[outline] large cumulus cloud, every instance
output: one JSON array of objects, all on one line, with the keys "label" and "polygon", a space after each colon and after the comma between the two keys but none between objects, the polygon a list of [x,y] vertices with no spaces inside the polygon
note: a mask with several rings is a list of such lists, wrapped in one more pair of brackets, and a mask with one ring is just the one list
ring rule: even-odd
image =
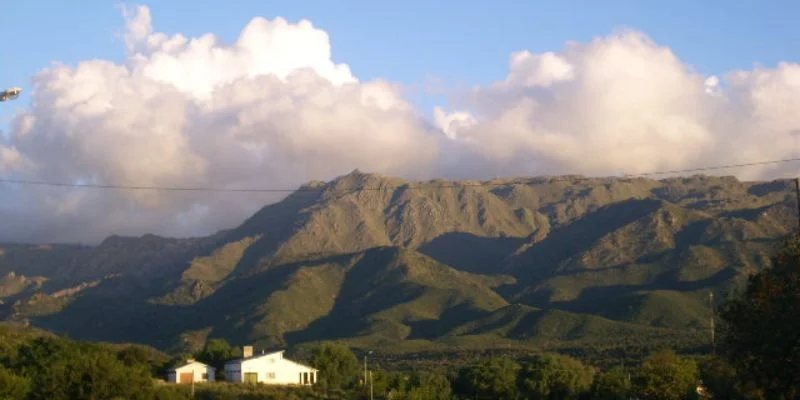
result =
[{"label": "large cumulus cloud", "polygon": [[[474,88],[457,100],[458,111],[448,112],[441,108],[435,110],[435,121],[452,139],[469,148],[473,155],[491,168],[507,173],[547,173],[572,172],[593,175],[637,174],[653,171],[796,157],[796,138],[800,124],[793,115],[800,106],[800,64],[781,63],[776,69],[757,68],[750,71],[734,71],[723,77],[703,76],[684,63],[668,48],[657,45],[642,33],[626,30],[585,43],[568,43],[562,51],[537,54],[523,51],[512,54],[507,77],[489,86]],[[723,171],[746,179],[772,177],[797,169],[797,164]]]},{"label": "large cumulus cloud", "polygon": [[[328,35],[305,20],[293,25],[282,19],[254,18],[242,31],[236,42],[226,46],[211,34],[195,38],[153,32],[149,8],[142,6],[125,10],[127,28],[124,38],[130,54],[124,66],[103,60],[85,61],[73,67],[58,65],[40,72],[34,79],[32,107],[13,122],[10,141],[0,146],[0,167],[4,176],[45,181],[155,186],[254,188],[293,188],[310,179],[327,179],[356,168],[383,173],[417,176],[431,170],[439,148],[430,127],[402,97],[400,88],[386,81],[359,82],[347,65],[333,63]],[[3,221],[0,239],[96,241],[111,233],[138,234],[149,232],[171,235],[201,234],[232,226],[278,195],[154,192],[25,187],[3,193]]]},{"label": "large cumulus cloud", "polygon": [[[800,65],[785,63],[773,68],[734,71],[722,76],[703,76],[640,32],[622,31],[584,43],[569,43],[559,51],[540,54],[523,51],[511,55],[507,76],[489,85],[454,94],[451,105],[435,109],[429,122],[403,98],[402,88],[387,80],[360,81],[346,64],[333,62],[328,35],[307,21],[252,19],[235,42],[227,45],[211,34],[193,38],[155,32],[148,7],[125,9],[127,59],[121,64],[97,59],[71,66],[55,65],[35,75],[31,106],[14,120],[7,139],[0,141],[0,176],[17,179],[146,186],[257,188],[292,188],[311,179],[328,179],[354,169],[414,178],[483,178],[492,176],[569,173],[605,175],[793,157],[800,125],[791,118],[800,105]],[[204,234],[235,225],[262,205],[280,198],[281,194],[135,191],[109,191],[6,185],[0,197],[0,240],[95,242],[112,233],[137,235],[149,232],[180,236]],[[727,171],[743,178],[768,178],[789,172],[786,165]]]}]

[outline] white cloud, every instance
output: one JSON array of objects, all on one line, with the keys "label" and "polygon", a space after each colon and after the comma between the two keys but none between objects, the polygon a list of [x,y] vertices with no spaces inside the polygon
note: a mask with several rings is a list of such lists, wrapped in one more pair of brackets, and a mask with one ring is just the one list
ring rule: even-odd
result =
[{"label": "white cloud", "polygon": [[[148,186],[275,187],[293,188],[311,179],[328,179],[353,169],[416,178],[442,176],[458,178],[567,173],[594,175],[633,173],[799,156],[794,149],[799,125],[793,117],[800,105],[800,65],[785,63],[771,69],[762,68],[704,77],[640,32],[623,31],[585,43],[567,43],[563,50],[539,54],[523,51],[511,55],[508,74],[494,83],[473,88],[453,102],[455,112],[436,107],[432,122],[423,121],[403,96],[400,87],[387,80],[359,81],[347,65],[333,62],[328,34],[306,21],[254,18],[229,46],[210,34],[193,38],[156,32],[147,6],[124,8],[126,30],[122,37],[129,52],[124,64],[95,59],[73,66],[55,65],[35,76],[31,107],[15,118],[7,139],[0,141],[0,174],[8,178]],[[261,206],[281,195],[137,191],[103,191],[10,185],[0,196],[0,240],[49,241],[97,241],[112,233],[134,235],[149,233],[181,236],[207,233],[237,224]],[[793,166],[726,171],[744,178],[773,177]]]},{"label": "white cloud", "polygon": [[[800,105],[800,65],[784,63],[775,68],[731,73],[727,76],[725,89],[717,76],[703,76],[693,71],[667,48],[659,46],[643,34],[632,31],[622,31],[587,43],[569,43],[562,52],[538,55],[524,51],[512,55],[507,78],[492,85],[473,89],[458,111],[449,114],[438,111],[436,121],[471,120],[470,124],[450,127],[449,136],[458,138],[491,168],[520,174],[572,172],[590,175],[619,174],[783,158],[795,149],[790,132],[799,126],[792,114]],[[781,172],[773,167],[722,172],[746,178],[769,177]]]},{"label": "white cloud", "polygon": [[[32,107],[13,122],[10,142],[0,147],[0,168],[22,178],[52,181],[155,186],[264,187],[292,188],[310,179],[327,179],[356,168],[390,174],[414,175],[429,170],[438,152],[437,140],[394,85],[385,81],[358,82],[347,65],[332,62],[328,35],[305,20],[293,25],[282,19],[254,18],[242,31],[237,41],[227,47],[210,34],[198,38],[172,37],[153,31],[148,7],[126,8],[126,45],[133,51],[124,65],[101,60],[84,61],[75,66],[56,65],[35,76]],[[0,239],[96,241],[111,233],[185,235],[211,232],[235,225],[277,195],[252,195],[134,191],[98,191],[82,189],[15,187],[13,192],[5,192],[6,219],[25,219],[12,230],[0,231]],[[26,169],[21,160],[32,160]]]},{"label": "white cloud", "polygon": [[122,35],[129,53],[134,51],[143,41],[146,45],[148,37],[152,34],[152,18],[150,12],[149,7],[142,5],[138,5],[134,7],[123,5],[121,10],[125,21],[125,33]]},{"label": "white cloud", "polygon": [[705,80],[705,90],[707,94],[715,94],[719,93],[719,89],[720,81],[718,77],[714,75],[712,75]]},{"label": "white cloud", "polygon": [[21,167],[25,163],[25,159],[15,147],[11,147],[3,145],[0,145],[0,172],[9,172]]},{"label": "white cloud", "polygon": [[528,51],[522,51],[513,54],[510,63],[510,71],[507,77],[502,83],[496,86],[505,88],[526,87],[537,87],[535,86],[547,87],[557,83],[573,79],[574,75],[574,67],[564,58],[552,52],[548,52],[540,55],[534,54]]},{"label": "white cloud", "polygon": [[451,139],[458,139],[458,131],[471,128],[478,122],[475,118],[467,112],[457,112],[447,113],[440,107],[435,107],[434,112],[434,124]]}]

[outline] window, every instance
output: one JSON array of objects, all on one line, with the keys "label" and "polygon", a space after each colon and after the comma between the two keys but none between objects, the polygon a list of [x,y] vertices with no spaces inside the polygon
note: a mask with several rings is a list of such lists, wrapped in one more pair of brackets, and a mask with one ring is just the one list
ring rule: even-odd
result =
[{"label": "window", "polygon": [[208,373],[203,373],[202,375],[202,379],[204,380],[208,380]]},{"label": "window", "polygon": [[267,378],[270,379],[275,379],[275,372],[270,372],[267,374]]}]

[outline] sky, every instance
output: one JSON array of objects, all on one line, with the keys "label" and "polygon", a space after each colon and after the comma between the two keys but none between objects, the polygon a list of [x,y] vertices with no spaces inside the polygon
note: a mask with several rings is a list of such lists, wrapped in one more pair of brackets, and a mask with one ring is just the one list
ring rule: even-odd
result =
[{"label": "sky", "polygon": [[[795,116],[800,103],[800,27],[793,17],[800,14],[798,1],[717,1],[405,2],[198,1],[168,0],[117,4],[104,0],[84,0],[79,8],[66,2],[15,2],[3,6],[5,36],[0,37],[0,86],[22,86],[25,95],[0,105],[0,178],[121,185],[292,188],[310,180],[327,180],[355,169],[412,179],[449,178],[453,179],[552,174],[616,175],[798,157],[799,122]],[[109,234],[191,236],[232,227],[265,204],[280,199],[280,194],[178,193],[81,189],[0,184],[0,241],[97,243]],[[769,179],[795,175],[799,166],[788,163],[725,171],[742,179]]]}]

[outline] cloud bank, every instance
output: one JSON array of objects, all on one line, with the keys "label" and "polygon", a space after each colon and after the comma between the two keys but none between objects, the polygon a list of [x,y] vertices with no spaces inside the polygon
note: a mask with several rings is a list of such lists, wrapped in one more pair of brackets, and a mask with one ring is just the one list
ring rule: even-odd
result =
[{"label": "cloud bank", "polygon": [[[800,124],[792,114],[800,104],[800,64],[783,63],[774,69],[757,68],[751,71],[733,71],[725,77],[703,76],[695,72],[667,48],[659,46],[641,32],[621,31],[588,43],[568,43],[563,52],[538,54],[523,51],[511,55],[508,77],[487,87],[477,87],[462,98],[460,111],[447,113],[439,107],[435,114],[437,123],[450,137],[470,144],[478,156],[493,164],[505,165],[508,171],[534,170],[551,172],[570,171],[587,174],[630,174],[713,165],[797,157],[795,142]],[[766,167],[726,172],[746,179],[771,177],[786,171]]]},{"label": "cloud bank", "polygon": [[[800,124],[792,118],[800,106],[800,64],[782,63],[775,68],[734,71],[721,77],[700,75],[669,51],[637,31],[622,31],[584,43],[568,43],[558,52],[535,54],[524,50],[510,56],[508,76],[489,85],[454,94],[452,107],[436,107],[430,122],[404,98],[401,87],[387,80],[360,81],[346,64],[333,62],[328,34],[307,21],[253,18],[231,45],[210,34],[192,38],[155,32],[147,6],[124,9],[127,58],[123,64],[102,60],[84,61],[75,66],[55,65],[34,76],[31,107],[14,119],[7,139],[0,142],[0,175],[5,178],[122,185],[293,188],[312,179],[329,179],[355,169],[419,179],[442,176],[456,178],[569,173],[609,175],[793,157]],[[108,191],[6,185],[0,197],[0,241],[42,241],[97,242],[110,234],[137,235],[148,233],[176,236],[199,235],[234,226],[264,204],[279,199],[281,195],[182,192]],[[770,178],[787,171],[786,166],[727,171],[743,178]]]}]

